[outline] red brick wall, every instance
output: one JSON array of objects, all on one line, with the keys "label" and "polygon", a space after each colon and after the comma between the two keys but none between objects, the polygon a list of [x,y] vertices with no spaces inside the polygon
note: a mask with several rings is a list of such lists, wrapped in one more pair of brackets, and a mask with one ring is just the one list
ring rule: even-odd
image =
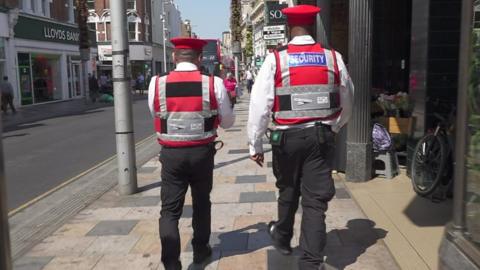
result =
[{"label": "red brick wall", "polygon": [[65,6],[66,2],[65,0],[53,0],[50,4],[50,17],[56,20],[63,22],[67,22],[69,13],[68,7]]},{"label": "red brick wall", "polygon": [[8,7],[9,8],[13,8],[18,6],[18,4],[19,0],[0,0],[0,6]]}]

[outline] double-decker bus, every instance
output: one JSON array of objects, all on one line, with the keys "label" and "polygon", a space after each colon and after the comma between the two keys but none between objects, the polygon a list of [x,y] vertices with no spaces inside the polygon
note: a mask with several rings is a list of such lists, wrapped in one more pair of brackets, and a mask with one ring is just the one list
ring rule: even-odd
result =
[{"label": "double-decker bus", "polygon": [[221,70],[220,71],[221,61],[221,52],[220,41],[216,39],[206,39],[207,43],[207,45],[205,45],[203,49],[202,68],[203,71],[216,76],[220,76]]}]

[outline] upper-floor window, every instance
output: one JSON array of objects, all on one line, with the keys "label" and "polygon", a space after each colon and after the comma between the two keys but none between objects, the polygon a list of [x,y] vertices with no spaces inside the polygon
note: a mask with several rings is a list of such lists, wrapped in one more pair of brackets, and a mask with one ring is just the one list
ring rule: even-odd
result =
[{"label": "upper-floor window", "polygon": [[128,27],[128,32],[129,40],[132,41],[139,41],[139,37],[140,31],[139,32],[140,26],[139,24],[143,21],[134,13],[130,13],[132,14],[129,14],[127,19]]},{"label": "upper-floor window", "polygon": [[127,4],[126,6],[127,10],[136,10],[136,0],[127,0]]},{"label": "upper-floor window", "polygon": [[87,0],[87,6],[89,10],[91,10],[95,9],[95,0]]}]

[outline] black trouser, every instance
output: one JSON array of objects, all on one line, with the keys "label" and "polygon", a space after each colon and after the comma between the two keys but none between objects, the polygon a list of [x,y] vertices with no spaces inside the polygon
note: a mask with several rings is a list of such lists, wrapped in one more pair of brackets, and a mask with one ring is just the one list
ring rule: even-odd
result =
[{"label": "black trouser", "polygon": [[301,225],[300,246],[302,252],[299,262],[299,270],[317,269],[323,260],[323,251],[326,241],[325,213],[328,207],[328,203],[333,197],[335,193],[334,183],[332,178],[330,161],[333,151],[333,134],[327,126],[318,126],[297,130],[291,130],[283,132],[282,144],[278,146],[273,146],[273,168],[274,174],[277,179],[276,185],[279,189],[278,210],[278,221],[276,225],[277,236],[283,241],[289,243],[292,237],[295,216],[299,203],[299,197],[302,197],[302,206],[303,212]]},{"label": "black trouser", "polygon": [[8,107],[9,105],[12,111],[12,112],[16,112],[16,110],[13,104],[13,95],[11,94],[2,94],[2,105],[1,103],[2,111],[5,113],[7,113]]},{"label": "black trouser", "polygon": [[192,244],[194,251],[205,248],[209,241],[211,230],[211,210],[210,193],[212,189],[214,160],[215,150],[213,143],[196,147],[174,148],[163,147],[161,151],[160,160],[162,165],[161,178],[162,178],[161,193],[162,208],[161,208],[159,224],[162,247],[162,261],[167,269],[177,269],[180,264],[179,259],[181,250],[178,222],[182,214],[185,197],[189,184],[191,188],[193,213],[192,226],[194,231],[193,235]]}]

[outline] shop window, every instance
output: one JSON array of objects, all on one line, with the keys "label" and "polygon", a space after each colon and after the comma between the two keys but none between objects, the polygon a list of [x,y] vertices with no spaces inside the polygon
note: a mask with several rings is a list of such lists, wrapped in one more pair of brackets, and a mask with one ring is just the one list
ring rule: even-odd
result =
[{"label": "shop window", "polygon": [[5,60],[5,47],[4,38],[0,38],[0,60]]},{"label": "shop window", "polygon": [[[480,31],[473,29],[472,34],[473,39],[472,44],[473,49],[471,53],[470,81],[468,87],[468,103],[469,119],[467,123],[467,142],[466,153],[467,157],[466,162],[466,189],[465,200],[466,218],[465,216],[467,230],[466,232],[467,236],[471,241],[480,246],[480,87]],[[475,4],[475,18],[472,28],[479,28],[480,12],[479,13],[480,4]]]},{"label": "shop window", "polygon": [[126,6],[127,10],[136,10],[136,0],[127,0],[127,4]]},{"label": "shop window", "polygon": [[134,13],[130,13],[127,18],[128,28],[128,32],[129,40],[132,41],[139,41],[139,23],[141,23],[141,19]]},{"label": "shop window", "polygon": [[62,90],[61,83],[60,57],[55,55],[19,53],[18,56],[18,61],[21,101],[22,105],[52,101],[62,99]]},{"label": "shop window", "polygon": [[474,16],[474,28],[478,29],[479,27],[480,29],[480,11],[475,11]]},{"label": "shop window", "polygon": [[18,63],[19,83],[21,99],[21,104],[26,105],[33,104],[33,98],[32,87],[31,74],[30,55],[27,53],[18,53]]},{"label": "shop window", "polygon": [[89,10],[94,10],[95,8],[95,0],[87,0],[87,6]]}]

